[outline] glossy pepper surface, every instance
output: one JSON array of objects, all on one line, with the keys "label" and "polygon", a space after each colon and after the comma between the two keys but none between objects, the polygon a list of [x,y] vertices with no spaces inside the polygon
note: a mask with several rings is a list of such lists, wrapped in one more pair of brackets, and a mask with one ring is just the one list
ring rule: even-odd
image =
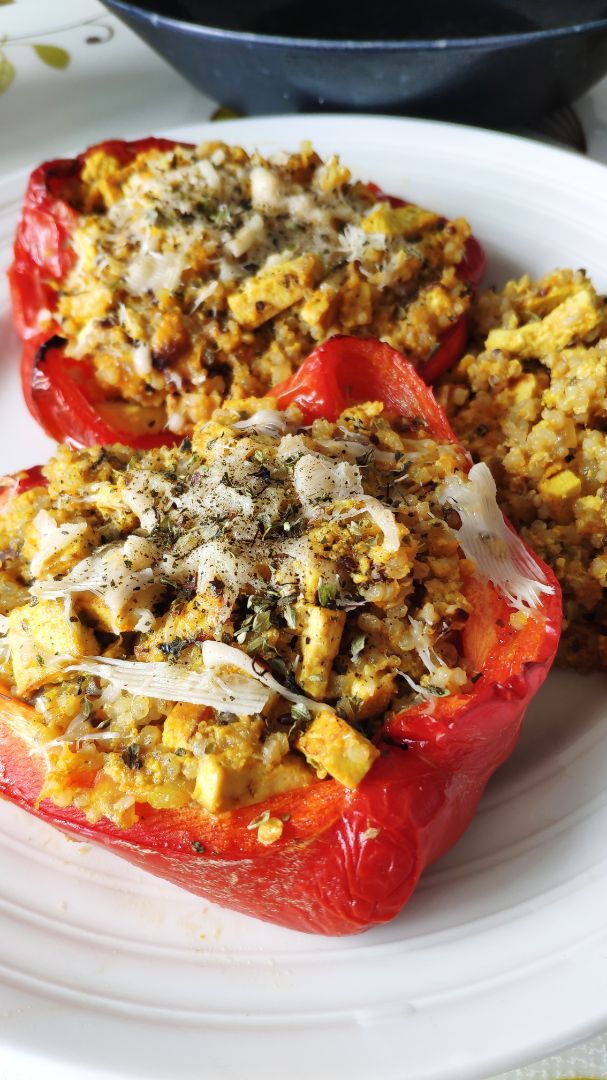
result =
[{"label": "glossy pepper surface", "polygon": [[[71,246],[71,237],[77,221],[77,214],[69,200],[88,157],[101,148],[124,164],[148,148],[170,149],[176,145],[173,141],[151,137],[131,142],[115,140],[92,147],[76,158],[47,162],[34,171],[29,181],[14,247],[14,260],[9,272],[14,323],[24,342],[21,365],[22,388],[29,410],[48,435],[60,441],[68,441],[75,445],[121,442],[139,449],[174,443],[175,439],[169,431],[136,434],[112,420],[104,392],[96,381],[92,364],[67,358],[59,326],[41,333],[39,319],[40,312],[53,312],[57,303],[57,287],[64,281],[76,258]],[[434,382],[463,354],[467,340],[467,317],[462,315],[443,335],[439,346],[419,370],[426,382]],[[486,264],[483,248],[472,236],[467,242],[465,257],[459,267],[459,276],[475,289],[480,282]],[[378,200],[385,200],[395,207],[406,205],[405,200],[384,194],[375,184],[369,184]]]},{"label": "glossy pepper surface", "polygon": [[[142,804],[139,823],[123,830],[104,819],[91,825],[78,809],[37,801],[45,768],[19,735],[31,707],[5,693],[0,698],[0,794],[70,834],[105,845],[131,862],[186,889],[228,907],[291,928],[330,935],[350,934],[394,918],[409,898],[424,868],[453,846],[470,821],[489,777],[514,748],[526,707],[546,676],[556,652],[561,619],[560,591],[552,572],[537,560],[552,590],[521,630],[510,625],[511,608],[490,584],[471,577],[466,588],[474,609],[464,628],[462,646],[469,670],[475,673],[467,691],[413,706],[387,719],[376,740],[382,753],[360,785],[351,791],[331,779],[214,817],[195,804],[180,810],[154,810]],[[411,365],[383,342],[339,337],[320,347],[278,391],[279,406],[298,402],[308,422],[316,417],[336,418],[346,404],[374,398],[418,424],[439,441],[456,441],[442,410]],[[285,822],[281,838],[266,848],[259,843],[254,825],[265,812]]]}]

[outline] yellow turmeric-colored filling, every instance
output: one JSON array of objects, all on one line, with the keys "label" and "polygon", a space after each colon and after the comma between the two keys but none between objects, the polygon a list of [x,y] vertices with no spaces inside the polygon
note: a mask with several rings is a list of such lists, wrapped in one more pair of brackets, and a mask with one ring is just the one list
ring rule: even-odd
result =
[{"label": "yellow turmeric-colored filling", "polygon": [[[42,797],[80,807],[92,822],[103,815],[124,826],[136,821],[140,803],[163,809],[197,803],[214,815],[331,777],[351,789],[361,783],[379,753],[373,741],[387,712],[462,689],[479,675],[466,669],[460,634],[471,612],[463,583],[474,567],[457,543],[458,514],[440,495],[446,484],[466,485],[466,459],[459,447],[435,442],[421,422],[407,423],[373,402],[346,410],[335,424],[322,419],[303,429],[297,408],[277,413],[272,399],[251,400],[218,411],[177,448],[135,453],[121,446],[75,450],[63,445],[44,471],[49,484],[12,498],[0,518],[0,623],[4,679],[18,696],[33,705],[28,739],[48,765]],[[261,841],[276,841],[281,827],[262,822]]]},{"label": "yellow turmeric-colored filling", "polygon": [[57,311],[40,313],[41,330],[52,325],[66,338],[68,354],[76,358],[92,357],[97,379],[109,395],[103,416],[117,428],[148,432],[165,428],[185,435],[228,397],[239,399],[262,394],[291,374],[318,343],[338,333],[380,337],[421,363],[433,354],[443,333],[470,307],[469,289],[457,274],[470,230],[464,219],[450,221],[414,205],[394,208],[379,200],[365,184],[352,181],[349,170],[334,156],[324,163],[308,144],[295,154],[279,153],[268,159],[216,141],[197,148],[178,147],[173,151],[146,150],[124,167],[103,149],[88,156],[79,182],[68,195],[78,214],[72,240],[77,262],[57,290]]},{"label": "yellow turmeric-colored filling", "polygon": [[563,590],[564,626],[558,660],[562,664],[583,670],[605,668],[607,662],[607,306],[583,271],[556,270],[535,282],[526,277],[508,283],[502,291],[488,290],[477,298],[472,311],[472,338],[470,350],[444,380],[438,394],[460,439],[478,460],[486,462],[495,477],[500,505],[519,533],[555,571]]}]

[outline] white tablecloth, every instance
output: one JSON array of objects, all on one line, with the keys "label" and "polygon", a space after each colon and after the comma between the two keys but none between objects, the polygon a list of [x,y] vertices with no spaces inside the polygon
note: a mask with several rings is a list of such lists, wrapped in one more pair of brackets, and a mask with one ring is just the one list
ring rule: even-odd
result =
[{"label": "white tablecloth", "polygon": [[[95,0],[18,0],[18,4],[0,0],[0,161],[3,174],[51,157],[58,157],[108,137],[156,133],[165,128],[209,119],[216,104],[196,91]],[[607,1033],[547,1059],[503,1075],[499,1080],[552,1080],[587,1077],[607,1079]],[[576,105],[588,139],[589,155],[607,163],[607,79]],[[3,1074],[0,1048],[0,1077]]]}]

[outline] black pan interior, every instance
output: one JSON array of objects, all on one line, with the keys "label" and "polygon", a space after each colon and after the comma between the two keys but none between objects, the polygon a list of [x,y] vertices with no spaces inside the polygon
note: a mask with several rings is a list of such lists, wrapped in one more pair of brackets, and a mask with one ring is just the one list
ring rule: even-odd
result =
[{"label": "black pan interior", "polygon": [[350,0],[256,0],[140,0],[137,5],[144,10],[184,21],[227,30],[314,39],[373,41],[402,41],[479,38],[559,29],[607,17],[607,0],[425,0],[384,0],[373,7],[357,4]]}]

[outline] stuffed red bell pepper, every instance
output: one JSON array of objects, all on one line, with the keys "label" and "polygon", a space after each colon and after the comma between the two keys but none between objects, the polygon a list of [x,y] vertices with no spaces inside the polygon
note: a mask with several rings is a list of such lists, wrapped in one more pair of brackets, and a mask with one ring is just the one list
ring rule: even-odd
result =
[{"label": "stuffed red bell pepper", "polygon": [[199,148],[152,138],[130,143],[113,141],[91,148],[77,158],[46,163],[31,174],[9,273],[15,326],[23,339],[22,388],[30,411],[50,436],[82,446],[117,440],[142,449],[184,436],[227,397],[260,396],[295,370],[318,341],[340,332],[382,337],[406,353],[427,381],[433,381],[463,353],[466,342],[466,311],[484,268],[484,253],[462,218],[454,221],[382,193],[375,186],[352,182],[348,171],[335,157],[325,163],[310,149],[268,160],[216,142]]},{"label": "stuffed red bell pepper", "polygon": [[431,392],[404,358],[382,342],[342,337],[322,345],[272,398],[230,403],[177,448],[135,452],[123,447],[60,450],[45,471],[46,485],[12,487],[0,519],[4,685],[0,705],[0,791],[4,797],[74,836],[100,843],[145,869],[217,903],[292,928],[331,935],[353,933],[395,917],[411,894],[424,867],[442,855],[466,829],[489,777],[513,749],[526,707],[548,673],[557,646],[561,617],[559,588],[553,575],[517,538],[499,513],[489,470],[470,463]]}]

